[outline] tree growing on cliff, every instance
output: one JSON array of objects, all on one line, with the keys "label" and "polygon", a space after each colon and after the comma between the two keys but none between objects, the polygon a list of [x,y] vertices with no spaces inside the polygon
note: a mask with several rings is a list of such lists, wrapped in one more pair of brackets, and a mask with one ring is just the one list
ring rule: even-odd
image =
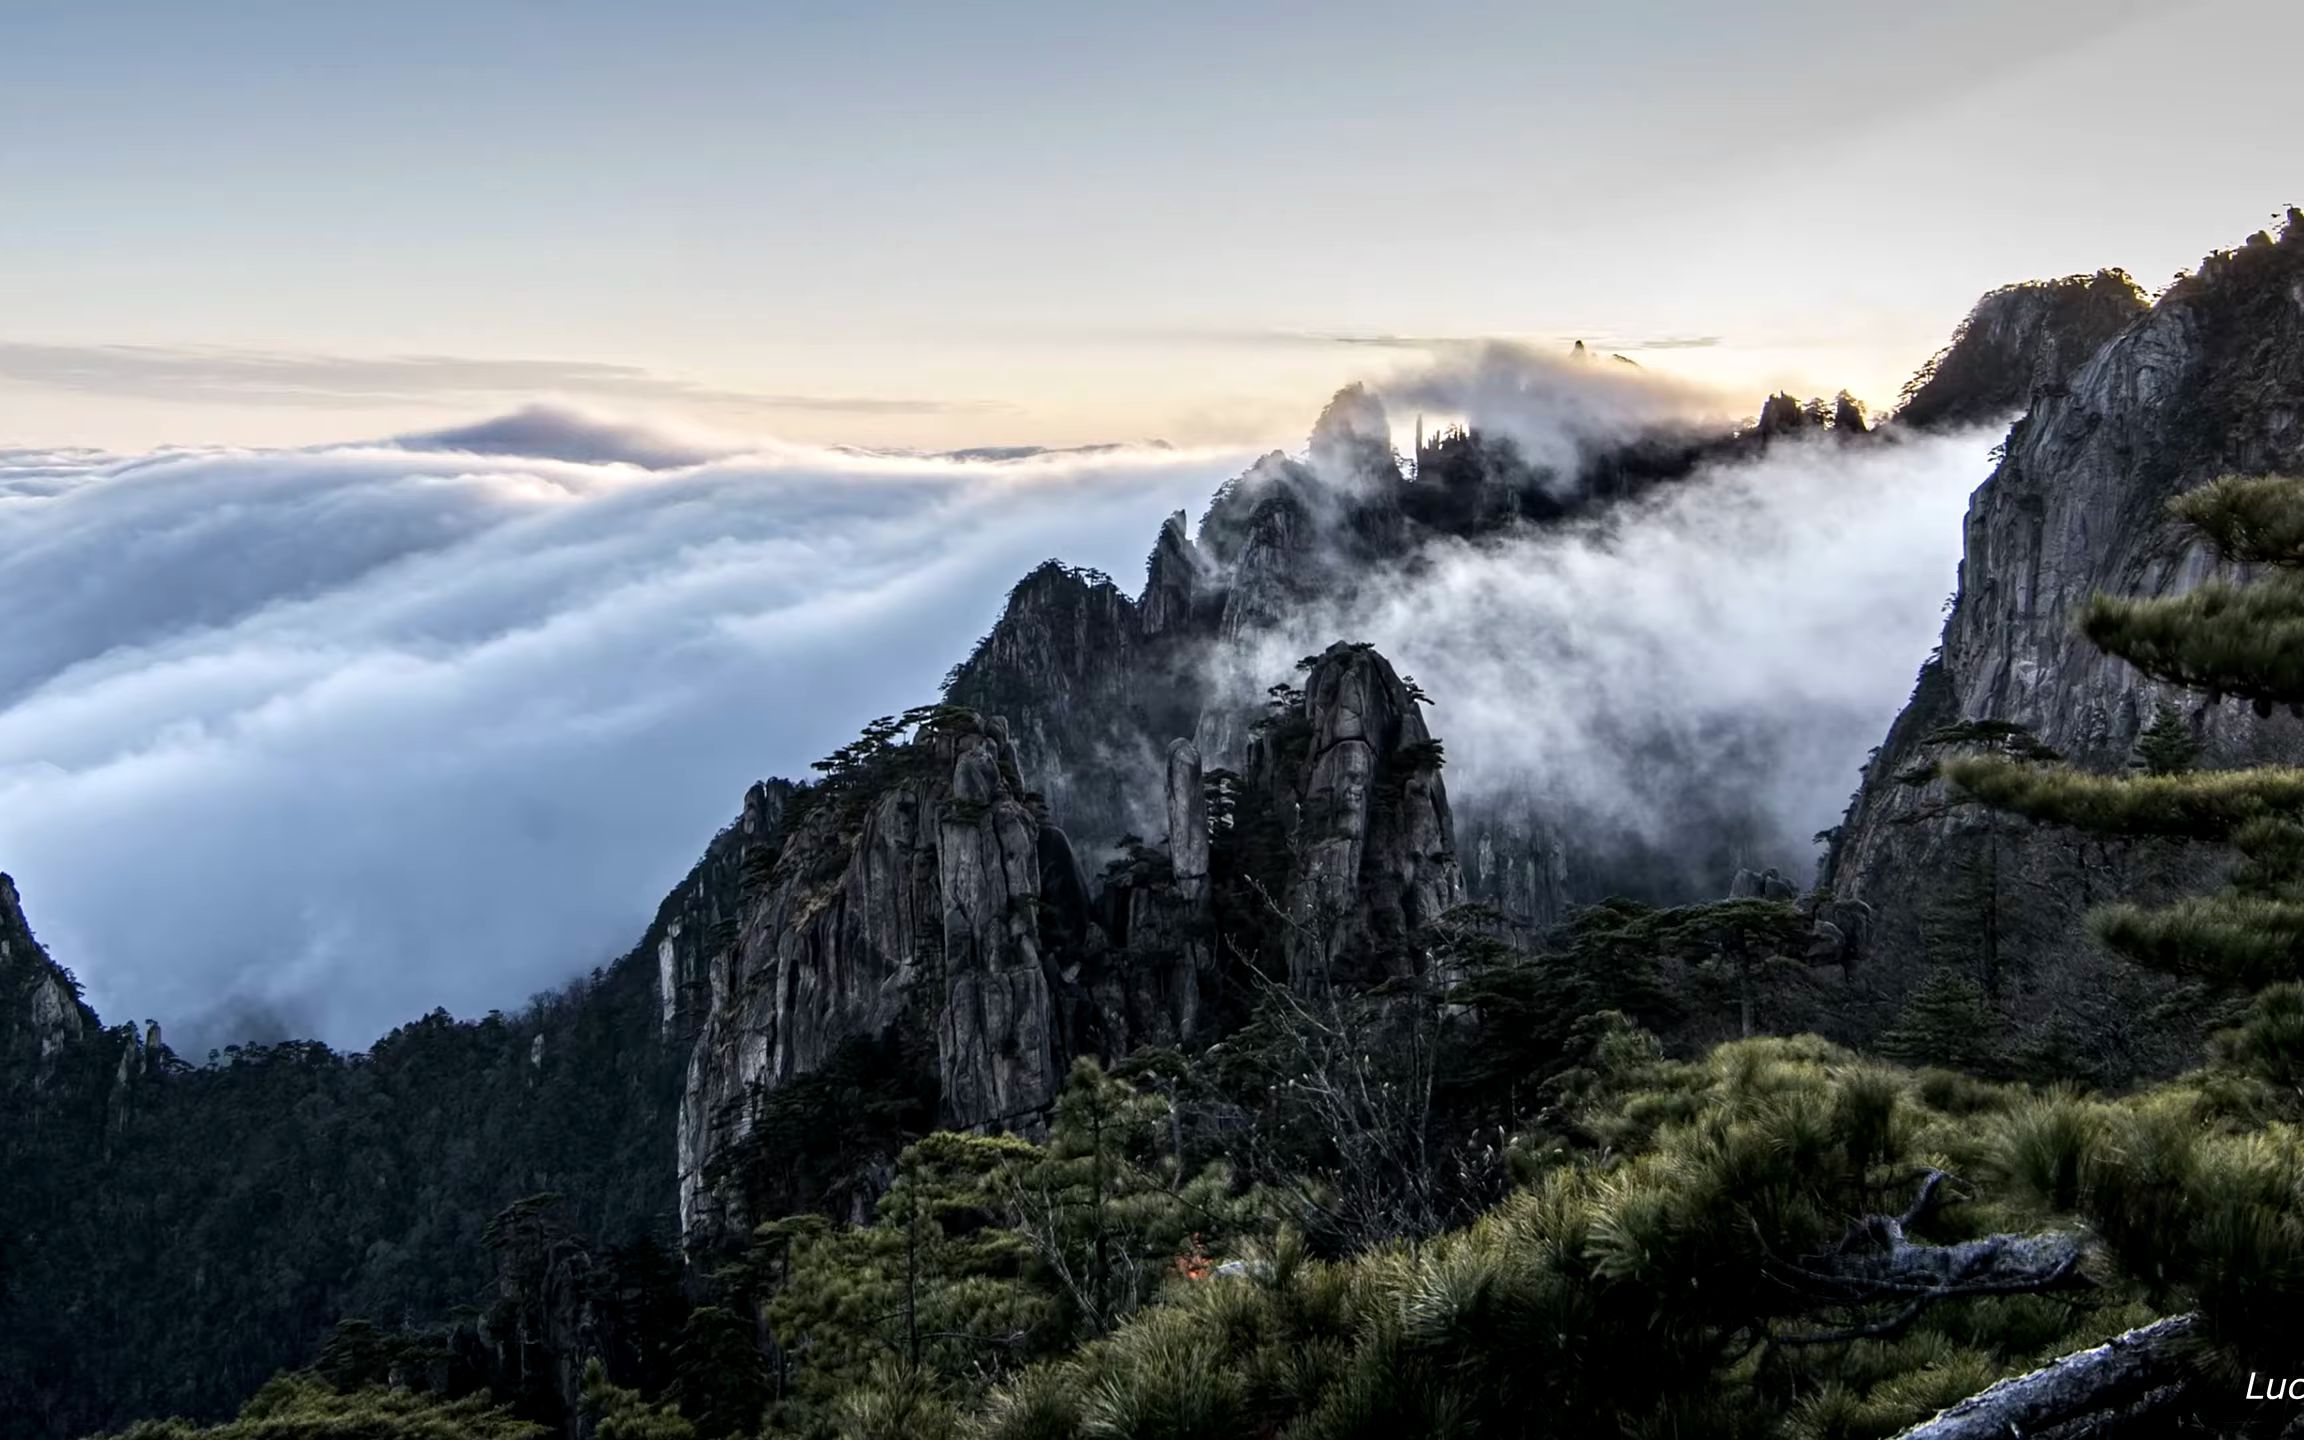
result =
[{"label": "tree growing on cliff", "polygon": [[1876,1049],[1891,1058],[1916,1066],[1944,1066],[1973,1075],[1993,1075],[2006,1063],[2003,1032],[2007,1023],[1977,984],[1956,968],[1941,966],[1932,970],[1905,1002],[1892,1026],[1879,1037]]},{"label": "tree growing on cliff", "polygon": [[2138,736],[2133,762],[2138,769],[2149,775],[2174,775],[2186,773],[2194,768],[2203,748],[2175,706],[2162,703],[2156,708],[2154,721]]},{"label": "tree growing on cliff", "polygon": [[[2304,950],[2304,769],[2285,765],[2205,772],[2174,768],[2174,746],[2155,741],[2162,762],[2138,776],[2101,775],[2004,756],[1973,756],[1950,762],[1946,772],[1962,791],[1999,810],[2112,836],[2160,836],[2230,845],[2243,859],[2222,892],[2154,908],[2122,903],[2093,912],[2090,928],[2107,947],[2151,967],[2252,988],[2298,977]],[[2081,630],[2093,643],[2156,679],[2201,691],[2211,699],[2246,698],[2262,716],[2280,704],[2304,711],[2304,480],[2233,477],[2181,496],[2169,507],[2177,518],[2206,537],[2226,560],[2270,569],[2265,577],[2242,582],[2215,578],[2179,596],[2138,599],[2096,596],[2081,614]]]},{"label": "tree growing on cliff", "polygon": [[[2002,864],[2005,818],[1987,806],[1979,819],[1960,827],[1965,843],[1953,847],[1947,856],[1944,882],[1921,906],[1921,928],[1926,949],[1937,966],[1953,963],[1969,966],[1986,999],[1997,1001],[2003,987],[2004,959],[2027,915]],[[2050,763],[2064,757],[2019,723],[1986,718],[1941,727],[1924,737],[1924,746],[1972,751],[2023,763]],[[1926,785],[1943,773],[1943,761],[1932,759],[1896,777],[1906,785]],[[1921,807],[1912,818],[1939,819],[1955,808],[1975,809],[1974,803],[1956,792],[1945,807]]]}]

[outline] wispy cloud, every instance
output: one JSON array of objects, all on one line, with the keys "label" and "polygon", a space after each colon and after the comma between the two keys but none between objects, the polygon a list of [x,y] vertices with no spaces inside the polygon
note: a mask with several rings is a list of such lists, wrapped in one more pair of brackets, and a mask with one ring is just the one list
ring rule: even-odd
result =
[{"label": "wispy cloud", "polygon": [[938,678],[993,619],[1013,578],[1053,554],[1124,573],[1166,512],[1200,502],[1245,456],[1142,448],[973,462],[772,446],[671,465],[685,442],[560,412],[526,411],[503,425],[396,442],[305,450],[178,451],[126,459],[24,451],[0,459],[0,866],[16,874],[43,937],[113,1018],[161,1017],[198,1048],[265,1013],[287,1028],[354,1045],[437,1004],[469,1015],[508,1005],[620,952],[755,777],[800,773],[870,717],[934,698]]},{"label": "wispy cloud", "polygon": [[1715,348],[1726,342],[1720,336],[1678,336],[1630,337],[1605,334],[1535,336],[1492,334],[1438,335],[1409,335],[1374,332],[1266,332],[1266,339],[1313,344],[1439,352],[1498,344],[1568,346],[1579,340],[1592,349],[1608,352]]},{"label": "wispy cloud", "polygon": [[872,415],[1003,413],[1014,408],[998,402],[966,399],[750,392],[716,387],[635,366],[587,361],[419,355],[372,357],[198,346],[88,345],[0,342],[0,379],[94,394],[180,401],[336,408],[385,407],[449,400],[476,402],[545,395],[758,412],[814,412]]}]

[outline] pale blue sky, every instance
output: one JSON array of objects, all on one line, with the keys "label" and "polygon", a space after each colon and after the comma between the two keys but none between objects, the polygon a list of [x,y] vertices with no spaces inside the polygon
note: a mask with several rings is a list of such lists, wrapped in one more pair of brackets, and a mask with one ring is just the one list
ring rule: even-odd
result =
[{"label": "pale blue sky", "polygon": [[451,421],[542,393],[797,439],[919,444],[1112,439],[1256,440],[1296,433],[1329,387],[1403,353],[1336,337],[1509,335],[1719,342],[1640,352],[1644,362],[1751,393],[1779,383],[1887,398],[1983,288],[2015,279],[2121,263],[2152,285],[2304,196],[2292,111],[2304,8],[2285,0],[1943,0],[1939,3],[1541,4],[1097,4],[275,3],[0,0],[0,443],[308,442]]}]

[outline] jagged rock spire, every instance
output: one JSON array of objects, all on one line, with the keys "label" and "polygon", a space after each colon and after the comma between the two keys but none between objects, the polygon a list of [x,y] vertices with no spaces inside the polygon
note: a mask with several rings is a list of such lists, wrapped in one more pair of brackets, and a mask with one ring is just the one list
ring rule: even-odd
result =
[{"label": "jagged rock spire", "polygon": [[1206,894],[1210,853],[1209,817],[1200,753],[1191,741],[1179,738],[1171,742],[1167,754],[1166,808],[1169,825],[1169,847],[1175,882],[1180,893],[1196,901]]},{"label": "jagged rock spire", "polygon": [[1291,984],[1314,992],[1332,983],[1416,974],[1422,968],[1410,945],[1414,933],[1465,898],[1447,799],[1440,777],[1441,756],[1413,696],[1386,659],[1370,646],[1338,643],[1319,656],[1304,685],[1304,718],[1311,730],[1305,770],[1294,786],[1299,810],[1287,907],[1291,931],[1289,954]]},{"label": "jagged rock spire", "polygon": [[66,1048],[96,1030],[95,1017],[81,1001],[69,977],[56,966],[34,937],[23,911],[13,878],[0,872],[0,1069],[30,1063],[36,1083]]},{"label": "jagged rock spire", "polygon": [[1140,630],[1147,637],[1184,631],[1191,625],[1194,609],[1208,580],[1208,565],[1189,535],[1186,512],[1178,509],[1165,520],[1148,562],[1145,588],[1137,605]]},{"label": "jagged rock spire", "polygon": [[1052,1101],[1065,1057],[1054,990],[1078,957],[1060,953],[1055,937],[1085,930],[1075,886],[1050,888],[1046,878],[1078,870],[1061,831],[1045,822],[1024,789],[1015,747],[1003,721],[954,708],[923,722],[918,737],[890,751],[869,773],[825,782],[784,836],[774,868],[740,921],[734,946],[714,959],[713,1002],[696,1039],[679,1119],[682,1222],[690,1233],[738,1219],[742,1201],[716,1179],[722,1158],[749,1135],[756,1096],[824,1068],[850,1041],[874,1040],[897,1029],[930,1041],[945,1123],[959,1128],[1028,1124]]}]

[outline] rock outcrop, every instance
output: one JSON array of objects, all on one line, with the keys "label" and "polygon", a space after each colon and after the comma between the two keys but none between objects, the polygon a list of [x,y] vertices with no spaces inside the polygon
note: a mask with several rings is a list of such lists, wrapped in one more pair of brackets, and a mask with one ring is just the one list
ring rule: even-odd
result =
[{"label": "rock outcrop", "polygon": [[668,1044],[690,1044],[711,1002],[711,976],[737,940],[742,909],[766,877],[782,837],[784,813],[796,789],[790,781],[775,779],[757,783],[746,792],[738,820],[716,834],[691,872],[664,898],[640,948],[655,961],[659,1037]]},{"label": "rock outcrop", "polygon": [[1032,1117],[1051,1100],[1062,1057],[1053,998],[1060,970],[1079,958],[1051,953],[1043,937],[1043,850],[1068,858],[1069,847],[1026,798],[1016,752],[1003,722],[950,710],[885,757],[819,785],[788,833],[759,898],[742,917],[736,945],[714,961],[710,1003],[693,1052],[679,1118],[680,1205],[684,1231],[710,1224],[729,1199],[714,1189],[714,1160],[747,1134],[758,1096],[824,1065],[844,1041],[879,1036],[901,1025],[932,1036],[944,1122],[961,1127],[1001,1125]]},{"label": "rock outcrop", "polygon": [[38,943],[25,919],[13,879],[0,873],[0,1078],[27,1076],[35,1089],[48,1081],[71,1048],[100,1029],[95,1016],[81,1000],[76,985]]},{"label": "rock outcrop", "polygon": [[1411,936],[1465,898],[1444,786],[1440,781],[1441,754],[1408,690],[1386,660],[1369,646],[1338,643],[1319,656],[1304,685],[1302,708],[1307,737],[1302,772],[1292,778],[1272,771],[1277,762],[1269,742],[1260,742],[1251,752],[1250,779],[1293,798],[1292,867],[1285,903],[1290,929],[1288,964],[1291,986],[1316,993],[1335,983],[1361,983],[1419,973]]},{"label": "rock outcrop", "polygon": [[[878,1043],[882,1056],[917,1056],[942,1124],[963,1128],[1035,1128],[1073,1057],[1117,1058],[1148,1044],[1181,1045],[1209,1035],[1211,998],[1228,983],[1217,940],[1218,865],[1203,758],[1190,740],[1171,739],[1151,798],[1165,818],[1161,844],[1132,839],[1093,881],[1028,777],[1006,721],[949,705],[914,714],[915,737],[861,753],[785,801],[773,859],[740,905],[733,944],[714,950],[677,1124],[681,1224],[693,1243],[708,1243],[750,1221],[741,1167],[774,1159],[750,1154],[750,1138],[776,1092],[833,1064],[846,1046]],[[1313,666],[1299,704],[1281,719],[1293,743],[1256,742],[1246,784],[1279,827],[1282,863],[1268,894],[1293,937],[1275,955],[1305,987],[1419,973],[1416,932],[1465,898],[1436,744],[1407,685],[1369,646],[1336,644]],[[1249,932],[1266,921],[1252,902]]]},{"label": "rock outcrop", "polygon": [[1467,898],[1489,905],[1539,930],[1563,920],[1571,906],[1569,860],[1564,840],[1527,797],[1505,797],[1458,803],[1454,808],[1460,860]]},{"label": "rock outcrop", "polygon": [[1086,850],[1101,853],[1127,834],[1156,833],[1164,819],[1157,801],[1165,745],[1172,737],[1192,734],[1209,689],[1201,648],[1221,623],[1229,588],[1207,551],[1191,537],[1182,511],[1165,521],[1148,560],[1143,594],[1132,601],[1107,575],[1048,561],[1017,584],[995,626],[947,677],[944,698],[950,704],[1007,718],[1023,774]]},{"label": "rock outcrop", "polygon": [[1123,856],[1107,874],[1105,893],[1099,898],[1104,935],[1092,938],[1088,984],[1096,1006],[1088,1025],[1103,1050],[1121,1054],[1145,1044],[1176,1045],[1204,1033],[1205,996],[1216,975],[1210,873],[1210,826],[1203,769],[1198,751],[1189,740],[1177,739],[1168,748],[1164,793],[1168,823],[1163,852]]},{"label": "rock outcrop", "polygon": [[2149,307],[2145,294],[2123,271],[2106,269],[2095,274],[2013,285],[1991,292],[1977,304],[1947,345],[1909,384],[1894,419],[1904,427],[1942,429],[1996,422],[2024,410],[2037,394],[2060,392],[2078,369]]},{"label": "rock outcrop", "polygon": [[1209,582],[1208,564],[1191,538],[1186,512],[1178,510],[1165,520],[1148,563],[1144,592],[1138,602],[1138,624],[1145,637],[1191,632],[1197,627],[1199,604]]},{"label": "rock outcrop", "polygon": [[[1869,905],[1873,915],[1858,972],[1885,1015],[1926,963],[1973,964],[2036,1024],[2081,1025],[2123,1065],[2174,1064],[2182,1055],[2120,1051],[2147,1043],[2133,1032],[2143,980],[2090,950],[2079,929],[2082,911],[2114,894],[2175,892],[2205,883],[2213,858],[2156,845],[2117,846],[1956,808],[1930,767],[1963,721],[2011,721],[2085,767],[2120,768],[2161,701],[2188,715],[2212,765],[2304,758],[2304,724],[2156,686],[2075,633],[2073,611],[2094,591],[2155,596],[2188,589],[2212,571],[2213,556],[2165,516],[2169,498],[2223,474],[2304,469],[2304,220],[2292,214],[2284,233],[2211,258],[2061,381],[2033,381],[2030,410],[2010,432],[2003,462],[1970,501],[1959,590],[1937,653],[1868,769],[1827,861],[1826,880],[1836,897]],[[2094,322],[2126,306],[2126,279],[2111,273],[2043,296],[2028,286],[1989,297],[1967,329],[1997,352],[2038,331],[2036,309],[2079,306]],[[2089,332],[2085,325],[2044,348],[2063,362]],[[1928,385],[1972,370],[1956,349]]]}]

